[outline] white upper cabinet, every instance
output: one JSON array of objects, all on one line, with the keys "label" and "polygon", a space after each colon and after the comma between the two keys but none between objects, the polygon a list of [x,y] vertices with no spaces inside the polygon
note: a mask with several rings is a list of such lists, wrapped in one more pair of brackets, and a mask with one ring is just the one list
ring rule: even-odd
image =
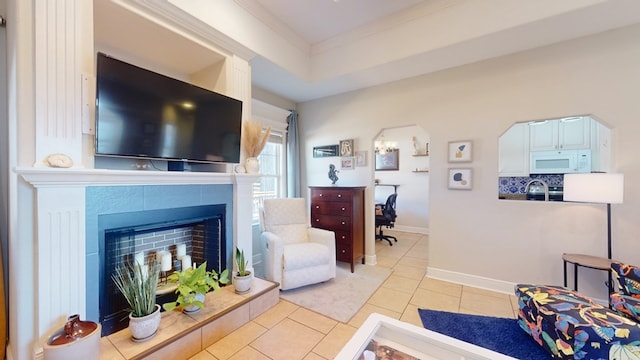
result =
[{"label": "white upper cabinet", "polygon": [[577,116],[560,119],[548,120],[537,122],[533,122],[529,124],[530,136],[530,151],[536,151],[563,150],[582,149],[590,149],[591,118],[584,116]]},{"label": "white upper cabinet", "polygon": [[516,123],[503,134],[499,137],[499,176],[529,176],[529,163],[530,159],[529,152],[529,125],[526,123]]},{"label": "white upper cabinet", "polygon": [[592,119],[589,117],[581,116],[579,117],[571,117],[558,120],[559,150],[581,149],[588,149],[591,147],[590,136]]},{"label": "white upper cabinet", "polygon": [[544,121],[528,123],[530,138],[530,151],[538,151],[557,150],[559,141],[558,136],[558,120],[546,120]]}]

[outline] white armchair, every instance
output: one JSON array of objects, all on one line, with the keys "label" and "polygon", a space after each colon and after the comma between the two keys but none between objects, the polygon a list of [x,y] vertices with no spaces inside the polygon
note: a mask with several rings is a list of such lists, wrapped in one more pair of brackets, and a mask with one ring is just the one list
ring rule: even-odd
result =
[{"label": "white armchair", "polygon": [[336,277],[335,233],[331,231],[310,227],[307,215],[305,200],[301,198],[280,198],[278,199],[265,199],[261,213],[261,217],[263,230],[260,239],[265,267],[265,276],[268,280],[280,283],[280,289],[284,290],[326,281]]}]

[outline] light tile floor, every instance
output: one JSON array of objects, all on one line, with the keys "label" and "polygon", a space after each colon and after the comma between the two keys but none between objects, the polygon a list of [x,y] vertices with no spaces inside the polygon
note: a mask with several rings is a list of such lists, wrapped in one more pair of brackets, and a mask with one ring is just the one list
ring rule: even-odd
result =
[{"label": "light tile floor", "polygon": [[377,266],[390,268],[394,271],[355,316],[347,323],[342,323],[289,302],[282,300],[273,308],[219,341],[192,358],[194,360],[281,360],[296,359],[312,360],[333,359],[370,314],[376,312],[422,327],[417,308],[423,308],[472,314],[515,318],[517,314],[517,300],[514,296],[432,279],[425,278],[428,250],[428,236],[396,231],[387,232],[398,237],[398,242],[391,246],[381,241],[376,242]]}]

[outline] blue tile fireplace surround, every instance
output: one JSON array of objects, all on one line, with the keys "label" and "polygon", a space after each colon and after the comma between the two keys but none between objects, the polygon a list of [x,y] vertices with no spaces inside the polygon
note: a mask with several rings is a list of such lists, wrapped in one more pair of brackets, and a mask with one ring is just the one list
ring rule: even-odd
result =
[{"label": "blue tile fireplace surround", "polygon": [[[202,185],[99,186],[86,188],[86,296],[86,314],[88,320],[100,322],[101,262],[105,262],[105,254],[101,253],[101,247],[104,247],[104,230],[113,227],[143,225],[170,220],[182,220],[192,211],[196,211],[196,218],[201,217],[218,216],[222,207],[222,214],[225,244],[221,247],[224,249],[223,264],[231,264],[231,252],[233,248],[233,184],[208,184]],[[123,213],[130,213],[141,219],[139,223],[130,217],[118,215]],[[114,219],[125,219],[123,223],[113,224]],[[150,219],[149,214],[159,216],[157,220]],[[214,212],[211,214],[202,214],[203,209]],[[189,210],[185,213],[185,209],[200,209],[198,210]],[[181,219],[171,219],[174,216]]]}]

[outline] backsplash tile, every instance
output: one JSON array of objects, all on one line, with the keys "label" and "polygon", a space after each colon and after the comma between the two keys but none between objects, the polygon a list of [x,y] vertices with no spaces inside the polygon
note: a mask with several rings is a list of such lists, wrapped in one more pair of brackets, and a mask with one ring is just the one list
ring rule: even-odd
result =
[{"label": "backsplash tile", "polygon": [[499,177],[499,194],[525,194],[525,188],[527,183],[531,180],[535,179],[539,179],[544,181],[550,186],[563,186],[563,174],[535,174],[528,177]]}]

